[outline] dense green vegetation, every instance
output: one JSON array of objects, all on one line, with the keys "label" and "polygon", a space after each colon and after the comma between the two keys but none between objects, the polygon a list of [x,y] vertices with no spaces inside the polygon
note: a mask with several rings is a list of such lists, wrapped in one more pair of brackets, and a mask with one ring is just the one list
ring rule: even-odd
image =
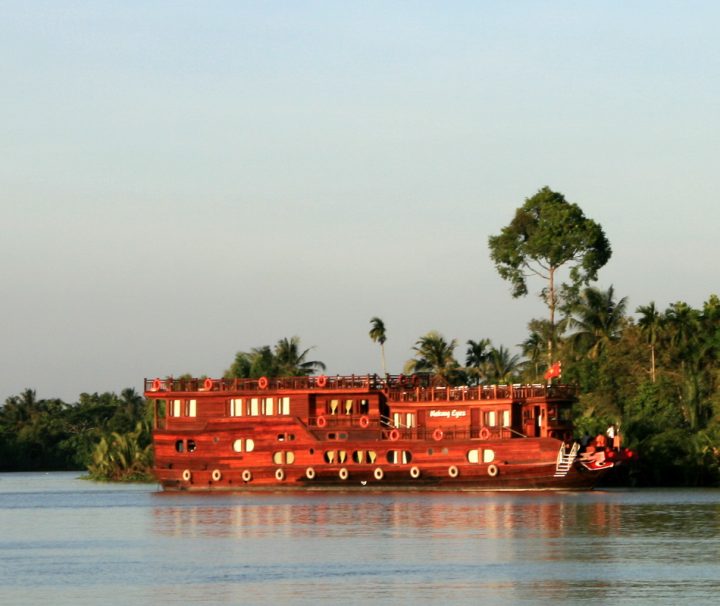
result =
[{"label": "dense green vegetation", "polygon": [[[582,394],[575,410],[576,435],[595,435],[611,425],[619,426],[625,445],[639,453],[638,463],[625,479],[643,485],[716,485],[720,484],[720,301],[714,294],[698,309],[679,301],[660,312],[652,302],[638,307],[631,316],[625,298],[618,298],[612,286],[605,290],[590,285],[611,255],[610,246],[601,228],[558,193],[544,187],[518,210],[511,224],[489,240],[491,255],[501,276],[511,283],[513,297],[527,294],[526,278],[535,275],[548,282],[539,294],[550,310],[549,319],[531,319],[520,357],[484,338],[467,341],[464,364],[455,357],[459,342],[432,330],[417,340],[403,373],[432,372],[451,384],[541,383],[550,362],[562,362],[562,382],[576,384]],[[142,397],[130,389],[119,394],[84,394],[72,405],[56,399],[38,401],[32,389],[9,398],[0,409],[0,470],[85,469],[96,479],[144,479],[152,463],[149,410]],[[303,349],[297,336],[237,354],[225,378],[304,376],[325,370],[325,363],[307,359],[312,348]],[[384,345],[387,339],[386,325],[379,317],[371,318],[370,340],[380,345],[382,364],[385,369]],[[568,271],[566,282],[560,282],[560,267]]]},{"label": "dense green vegetation", "polygon": [[93,479],[136,480],[149,479],[152,456],[149,410],[144,398],[131,389],[124,389],[119,396],[112,393],[81,394],[78,402],[69,404],[58,399],[38,400],[35,391],[28,389],[17,396],[9,397],[0,409],[0,469],[4,471],[15,470],[87,470]]}]

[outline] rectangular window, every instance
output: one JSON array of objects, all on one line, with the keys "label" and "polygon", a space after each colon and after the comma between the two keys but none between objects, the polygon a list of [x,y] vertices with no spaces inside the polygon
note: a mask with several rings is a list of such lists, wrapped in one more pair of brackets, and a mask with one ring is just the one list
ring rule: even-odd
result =
[{"label": "rectangular window", "polygon": [[290,415],[290,397],[284,397],[280,399],[278,404],[279,408],[278,413],[282,415]]},{"label": "rectangular window", "polygon": [[503,410],[502,413],[502,423],[503,427],[510,427],[511,423],[510,411],[508,410]]},{"label": "rectangular window", "polygon": [[230,416],[243,416],[243,399],[230,399]]},{"label": "rectangular window", "polygon": [[274,403],[274,399],[271,397],[263,399],[263,414],[266,415],[273,415]]},{"label": "rectangular window", "polygon": [[190,399],[192,400],[188,400],[187,404],[186,411],[188,417],[196,417],[197,415],[197,401],[194,399]]},{"label": "rectangular window", "polygon": [[181,405],[182,405],[182,401],[178,399],[178,400],[172,400],[171,416],[176,417],[180,417],[181,415],[182,410]]},{"label": "rectangular window", "polygon": [[393,414],[393,423],[394,427],[398,427],[396,428],[402,427],[401,418],[401,414],[397,412]]},{"label": "rectangular window", "polygon": [[249,414],[252,416],[258,416],[259,414],[259,399],[257,398],[251,398],[250,403],[250,410]]},{"label": "rectangular window", "polygon": [[407,413],[406,416],[406,427],[411,428],[415,427],[415,415],[412,413]]}]

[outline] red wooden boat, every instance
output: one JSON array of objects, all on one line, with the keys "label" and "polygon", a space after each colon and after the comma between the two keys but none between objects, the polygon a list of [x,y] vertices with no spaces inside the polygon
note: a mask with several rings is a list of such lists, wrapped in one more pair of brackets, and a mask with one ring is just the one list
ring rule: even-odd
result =
[{"label": "red wooden boat", "polygon": [[154,404],[155,474],[165,490],[201,491],[298,488],[345,489],[354,488],[503,490],[508,489],[588,489],[631,454],[610,448],[590,453],[573,440],[571,408],[576,399],[575,388],[565,385],[507,385],[451,387],[437,377],[425,374],[408,376],[333,376],[245,379],[145,379],[145,394]]}]

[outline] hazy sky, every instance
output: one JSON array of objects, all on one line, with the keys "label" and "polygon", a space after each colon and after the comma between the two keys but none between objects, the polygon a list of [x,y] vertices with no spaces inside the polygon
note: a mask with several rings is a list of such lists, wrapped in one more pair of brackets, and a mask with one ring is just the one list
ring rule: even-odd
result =
[{"label": "hazy sky", "polygon": [[141,387],[143,378],[184,373],[221,375],[237,352],[297,334],[332,374],[380,372],[379,348],[367,337],[372,315],[385,319],[389,370],[399,373],[417,337],[432,329],[459,340],[458,358],[464,360],[465,340],[485,338],[514,349],[527,335],[527,321],[547,314],[533,281],[529,297],[515,300],[489,260],[487,239],[510,221],[516,208],[545,184],[562,193],[605,229],[614,257],[600,273],[597,285],[628,297],[630,310],[654,300],[661,309],[679,299],[697,307],[720,289],[720,77],[720,4],[709,1],[498,2],[239,2],[23,1],[0,1],[0,213],[1,305],[0,401],[29,387],[42,396],[75,401],[79,393]]}]

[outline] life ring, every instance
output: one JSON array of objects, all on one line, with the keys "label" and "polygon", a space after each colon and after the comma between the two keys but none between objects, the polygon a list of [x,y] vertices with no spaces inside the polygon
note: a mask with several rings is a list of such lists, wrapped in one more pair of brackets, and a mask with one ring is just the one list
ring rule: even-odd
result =
[{"label": "life ring", "polygon": [[383,479],[384,475],[384,472],[382,468],[378,467],[373,471],[373,475],[375,479],[379,481]]},{"label": "life ring", "polygon": [[152,391],[158,391],[160,390],[162,386],[162,382],[159,378],[155,378],[152,383]]},{"label": "life ring", "polygon": [[459,473],[457,466],[453,465],[449,467],[448,472],[448,473],[451,478],[455,478],[458,477]]},{"label": "life ring", "polygon": [[327,421],[325,417],[323,416],[319,416],[316,421],[316,425],[321,428],[325,427],[327,425]]},{"label": "life ring", "polygon": [[212,379],[207,377],[204,381],[204,389],[208,391],[212,390],[214,383]]},{"label": "life ring", "polygon": [[396,441],[399,439],[400,435],[399,430],[395,428],[390,431],[390,432],[388,436],[390,441]]},{"label": "life ring", "polygon": [[498,475],[499,471],[496,465],[492,464],[490,464],[487,469],[487,472],[490,477],[495,477]]},{"label": "life ring", "polygon": [[182,473],[182,478],[185,482],[189,482],[190,481],[192,477],[192,473],[189,469],[185,469]]},{"label": "life ring", "polygon": [[283,469],[279,468],[275,471],[275,478],[279,481],[283,481],[285,478],[285,474]]},{"label": "life ring", "polygon": [[338,473],[340,479],[343,480],[347,480],[349,475],[348,470],[345,468],[341,468]]},{"label": "life ring", "polygon": [[261,389],[266,389],[268,386],[269,382],[267,377],[263,376],[258,379],[258,387]]},{"label": "life ring", "polygon": [[217,482],[221,480],[222,476],[222,475],[219,469],[216,469],[212,471],[211,477],[214,482]]},{"label": "life ring", "polygon": [[317,377],[316,382],[317,387],[324,388],[327,384],[327,378],[325,375],[321,375]]},{"label": "life ring", "polygon": [[410,474],[411,478],[415,479],[419,478],[420,474],[420,470],[417,466],[413,466],[410,470]]},{"label": "life ring", "polygon": [[483,427],[480,431],[479,435],[481,439],[486,440],[490,437],[490,431],[487,427]]},{"label": "life ring", "polygon": [[250,470],[246,469],[242,472],[242,480],[245,482],[250,482],[252,479],[252,474]]},{"label": "life ring", "polygon": [[436,428],[433,432],[432,436],[435,441],[439,441],[443,439],[444,434],[442,429],[440,428]]},{"label": "life ring", "polygon": [[308,467],[305,472],[305,475],[307,479],[312,480],[316,477],[316,473],[313,467]]},{"label": "life ring", "polygon": [[369,419],[366,415],[362,415],[359,421],[359,425],[363,428],[367,428],[369,425]]}]

